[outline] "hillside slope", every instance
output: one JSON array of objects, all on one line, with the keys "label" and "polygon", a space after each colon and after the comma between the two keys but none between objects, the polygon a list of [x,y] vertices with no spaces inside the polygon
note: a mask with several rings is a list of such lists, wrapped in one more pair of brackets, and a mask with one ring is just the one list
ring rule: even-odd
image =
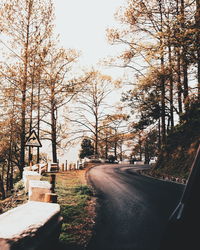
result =
[{"label": "hillside slope", "polygon": [[169,135],[167,139],[167,144],[161,153],[155,168],[155,171],[162,174],[168,174],[177,177],[187,178],[190,172],[191,166],[195,156],[200,140],[200,112],[197,108],[196,112],[192,112],[192,117],[189,121],[175,127],[174,132]]}]

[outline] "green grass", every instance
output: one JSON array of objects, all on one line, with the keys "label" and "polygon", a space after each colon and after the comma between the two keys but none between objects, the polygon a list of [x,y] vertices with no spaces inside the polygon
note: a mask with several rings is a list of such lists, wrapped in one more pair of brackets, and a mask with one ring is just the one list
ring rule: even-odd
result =
[{"label": "green grass", "polygon": [[61,207],[61,214],[63,218],[63,223],[61,231],[60,239],[63,244],[66,245],[72,245],[77,244],[78,241],[80,241],[80,235],[75,232],[82,231],[84,221],[87,216],[87,211],[86,209],[88,200],[90,200],[91,196],[91,192],[89,188],[86,186],[80,185],[82,186],[78,186],[67,188],[69,187],[63,187],[63,186],[56,189],[56,193],[58,194],[58,202],[60,203]]},{"label": "green grass", "polygon": [[[76,249],[84,249],[91,235],[92,230],[91,227],[91,219],[88,213],[88,205],[92,197],[92,192],[88,186],[80,180],[80,175],[73,171],[65,174],[56,174],[56,187],[55,191],[58,196],[58,202],[61,207],[61,215],[63,218],[63,222],[61,230],[60,238],[60,242],[63,249],[69,249],[67,250]],[[45,179],[49,179],[46,176]]]}]

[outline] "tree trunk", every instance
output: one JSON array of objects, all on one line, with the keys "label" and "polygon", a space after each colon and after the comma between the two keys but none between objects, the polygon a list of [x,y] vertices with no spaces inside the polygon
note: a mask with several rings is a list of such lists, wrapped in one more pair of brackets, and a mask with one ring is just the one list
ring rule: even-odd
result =
[{"label": "tree trunk", "polygon": [[182,62],[183,78],[183,86],[184,88],[183,93],[184,101],[185,111],[187,111],[189,107],[189,101],[188,97],[189,99],[188,92],[188,65],[186,55],[186,49],[184,45],[183,47],[182,58]]},{"label": "tree trunk", "polygon": [[98,117],[97,112],[96,110],[95,121],[95,153],[94,151],[95,157],[98,157]]},{"label": "tree trunk", "polygon": [[181,61],[180,48],[178,48],[177,51],[177,82],[178,98],[178,103],[179,117],[180,123],[182,120],[182,116],[181,116],[183,112],[182,101],[182,90],[181,75]]},{"label": "tree trunk", "polygon": [[114,145],[114,155],[117,160],[117,142],[115,142]]},{"label": "tree trunk", "polygon": [[7,171],[6,186],[6,191],[9,191],[11,189],[10,186],[10,181],[11,175],[10,173],[12,161],[12,130],[13,128],[12,123],[11,121],[11,126],[10,130],[11,129],[10,133],[9,144],[8,161],[7,162]]},{"label": "tree trunk", "polygon": [[0,176],[0,191],[2,194],[2,199],[5,199],[6,198],[6,194],[4,186],[4,177],[5,167],[5,163],[3,163],[2,166],[2,172]]},{"label": "tree trunk", "polygon": [[28,59],[29,55],[28,50],[29,50],[30,28],[31,9],[32,7],[31,3],[30,2],[29,7],[27,19],[26,34],[26,41],[24,49],[24,66],[23,79],[21,93],[22,91],[21,108],[21,139],[20,158],[20,173],[22,179],[22,175],[23,169],[25,166],[25,148],[26,130],[26,97],[28,74]]},{"label": "tree trunk", "polygon": [[148,164],[149,164],[150,159],[149,152],[149,145],[148,140],[147,138],[145,145],[145,162],[143,163]]},{"label": "tree trunk", "polygon": [[199,43],[200,39],[200,0],[196,0],[196,17],[195,15],[196,21],[196,28],[197,30],[196,35],[196,39],[197,55],[197,72],[198,88],[198,100],[200,100],[200,41]]},{"label": "tree trunk", "polygon": [[139,160],[142,161],[142,143],[141,136],[139,133],[139,138],[138,142],[139,146]]},{"label": "tree trunk", "polygon": [[124,160],[123,159],[122,155],[123,156],[122,146],[123,144],[121,140],[120,147],[120,153],[119,158],[120,156],[120,161]]},{"label": "tree trunk", "polygon": [[117,160],[117,143],[118,145],[117,140],[118,140],[117,135],[117,129],[115,129],[115,133],[114,144],[114,155]]},{"label": "tree trunk", "polygon": [[160,152],[161,148],[161,125],[160,122],[161,124],[160,119],[159,117],[158,124],[158,148]]},{"label": "tree trunk", "polygon": [[[184,101],[185,111],[187,111],[189,107],[188,84],[188,70],[187,53],[187,45],[185,43],[185,38],[182,45],[182,56],[181,54],[182,62],[183,80],[183,88],[184,86],[183,93]],[[184,0],[181,0],[181,10],[180,8],[181,16],[181,26],[184,31],[185,25],[185,7]]]},{"label": "tree trunk", "polygon": [[10,180],[9,178],[10,184],[10,190],[14,189],[13,188],[13,169],[14,171],[13,167],[13,163],[11,162],[10,161],[11,166],[9,167],[11,167],[10,174]]},{"label": "tree trunk", "polygon": [[[13,122],[15,118],[15,115],[13,111],[11,118],[10,125],[10,136],[9,140],[10,140],[9,146],[9,150],[8,165],[10,169],[9,183],[7,183],[7,188],[9,185],[9,189],[12,190],[13,188],[13,169],[14,171],[13,166],[13,152],[17,152],[16,151],[14,148],[13,143],[14,143],[13,132],[15,129],[14,123]],[[12,110],[14,110],[15,106],[16,92],[15,88],[14,90],[12,102]]]},{"label": "tree trunk", "polygon": [[21,140],[20,157],[20,174],[22,178],[23,167],[24,168],[25,166],[25,115],[26,103],[25,105],[26,100],[26,96],[25,91],[23,91],[22,100],[22,105],[21,122]]},{"label": "tree trunk", "polygon": [[54,163],[57,163],[58,162],[57,155],[57,140],[56,125],[55,109],[55,108],[53,105],[51,112],[51,132],[52,148],[52,159]]},{"label": "tree trunk", "polygon": [[[33,119],[32,120],[33,112],[33,103],[34,87],[34,79],[32,79],[31,86],[31,95],[30,110],[30,118],[29,131],[29,135],[30,135],[32,131],[32,127]],[[29,166],[30,166],[32,159],[33,161],[32,156],[31,147],[29,147],[29,154],[28,158]]]},{"label": "tree trunk", "polygon": [[[56,145],[57,147],[56,142],[56,132],[55,123],[54,124],[53,126],[52,124],[52,159],[54,163],[57,163],[58,162],[57,157],[57,152]],[[53,121],[55,122],[55,120]]]},{"label": "tree trunk", "polygon": [[56,163],[58,162],[57,155],[57,112],[55,97],[55,83],[53,82],[51,82],[51,133],[52,149],[52,159],[54,163]]},{"label": "tree trunk", "polygon": [[0,189],[1,195],[2,193],[1,199],[4,200],[6,196],[5,193],[4,185],[2,177],[0,175]]},{"label": "tree trunk", "polygon": [[12,128],[13,130],[12,126],[13,127],[11,123],[11,132],[9,146],[8,164],[7,165],[7,172],[6,187],[6,191],[8,191],[12,189],[13,189],[13,171],[12,156],[12,149],[13,141]]},{"label": "tree trunk", "polygon": [[169,40],[168,48],[169,58],[170,74],[170,111],[171,127],[171,131],[173,131],[174,127],[174,95],[173,90],[174,86],[173,81],[173,73],[172,58],[172,54],[170,42]]},{"label": "tree trunk", "polygon": [[163,29],[163,22],[162,5],[162,0],[159,0],[159,4],[160,18],[161,23],[160,32],[161,32],[160,41],[161,54],[160,54],[161,72],[161,125],[162,129],[161,134],[161,144],[164,145],[166,144],[166,133],[165,116],[165,85],[164,68],[164,50],[163,45],[164,47],[163,38],[163,33],[162,35]]},{"label": "tree trunk", "polygon": [[[181,74],[181,61],[180,46],[178,45],[175,49],[176,54],[177,58],[177,82],[178,98],[178,102],[179,118],[180,123],[182,120],[182,115],[183,111],[182,104],[182,91]],[[177,0],[176,3],[176,9],[177,21],[179,18],[179,0]],[[180,32],[179,26],[177,30],[178,36]],[[181,42],[177,40],[177,43],[179,43]]]},{"label": "tree trunk", "polygon": [[6,192],[10,190],[10,184],[9,186],[10,182],[10,163],[8,160],[6,175]]},{"label": "tree trunk", "polygon": [[[40,83],[40,79],[38,82],[38,98],[37,102],[38,100],[37,113],[38,111],[37,116],[37,133],[39,139],[40,137],[40,89],[41,91],[40,87],[41,89]],[[41,148],[37,147],[37,163],[41,162],[40,161],[40,149]]]},{"label": "tree trunk", "polygon": [[106,133],[105,147],[105,159],[108,159],[108,138]]}]

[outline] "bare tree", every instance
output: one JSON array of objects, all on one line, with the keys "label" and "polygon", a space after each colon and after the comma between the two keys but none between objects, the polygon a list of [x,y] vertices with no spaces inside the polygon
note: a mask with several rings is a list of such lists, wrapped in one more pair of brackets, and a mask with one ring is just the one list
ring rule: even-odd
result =
[{"label": "bare tree", "polygon": [[110,94],[112,90],[112,81],[111,77],[101,74],[97,71],[93,71],[89,73],[90,76],[88,80],[86,85],[76,98],[76,102],[77,102],[76,106],[71,113],[71,117],[69,119],[71,122],[77,125],[77,129],[76,129],[71,133],[75,133],[77,137],[82,137],[87,135],[88,138],[94,141],[94,153],[97,157],[99,154],[99,149],[100,133],[104,127],[103,122],[105,118],[109,111],[110,107],[106,101]]},{"label": "bare tree", "polygon": [[49,49],[48,55],[46,58],[46,64],[45,71],[43,75],[43,93],[45,97],[42,102],[42,109],[45,115],[41,120],[47,127],[43,132],[42,138],[50,140],[52,144],[52,158],[53,162],[57,162],[57,147],[59,143],[58,139],[59,137],[59,127],[58,120],[59,116],[58,113],[62,107],[66,105],[76,94],[78,90],[79,81],[77,84],[76,80],[70,79],[69,73],[72,66],[78,57],[78,53],[74,50],[55,49],[57,47],[53,47]]}]

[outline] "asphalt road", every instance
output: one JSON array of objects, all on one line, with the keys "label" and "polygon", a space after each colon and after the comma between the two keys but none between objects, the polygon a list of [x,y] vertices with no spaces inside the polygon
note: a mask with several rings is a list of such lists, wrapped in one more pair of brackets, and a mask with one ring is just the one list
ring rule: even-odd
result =
[{"label": "asphalt road", "polygon": [[95,189],[97,193],[99,207],[98,208],[98,215],[95,233],[87,249],[88,250],[157,250],[169,216],[177,204],[183,191],[184,186],[182,185],[158,180],[137,174],[134,169],[145,168],[145,166],[111,165],[102,165],[92,168],[88,173],[88,178]]}]

